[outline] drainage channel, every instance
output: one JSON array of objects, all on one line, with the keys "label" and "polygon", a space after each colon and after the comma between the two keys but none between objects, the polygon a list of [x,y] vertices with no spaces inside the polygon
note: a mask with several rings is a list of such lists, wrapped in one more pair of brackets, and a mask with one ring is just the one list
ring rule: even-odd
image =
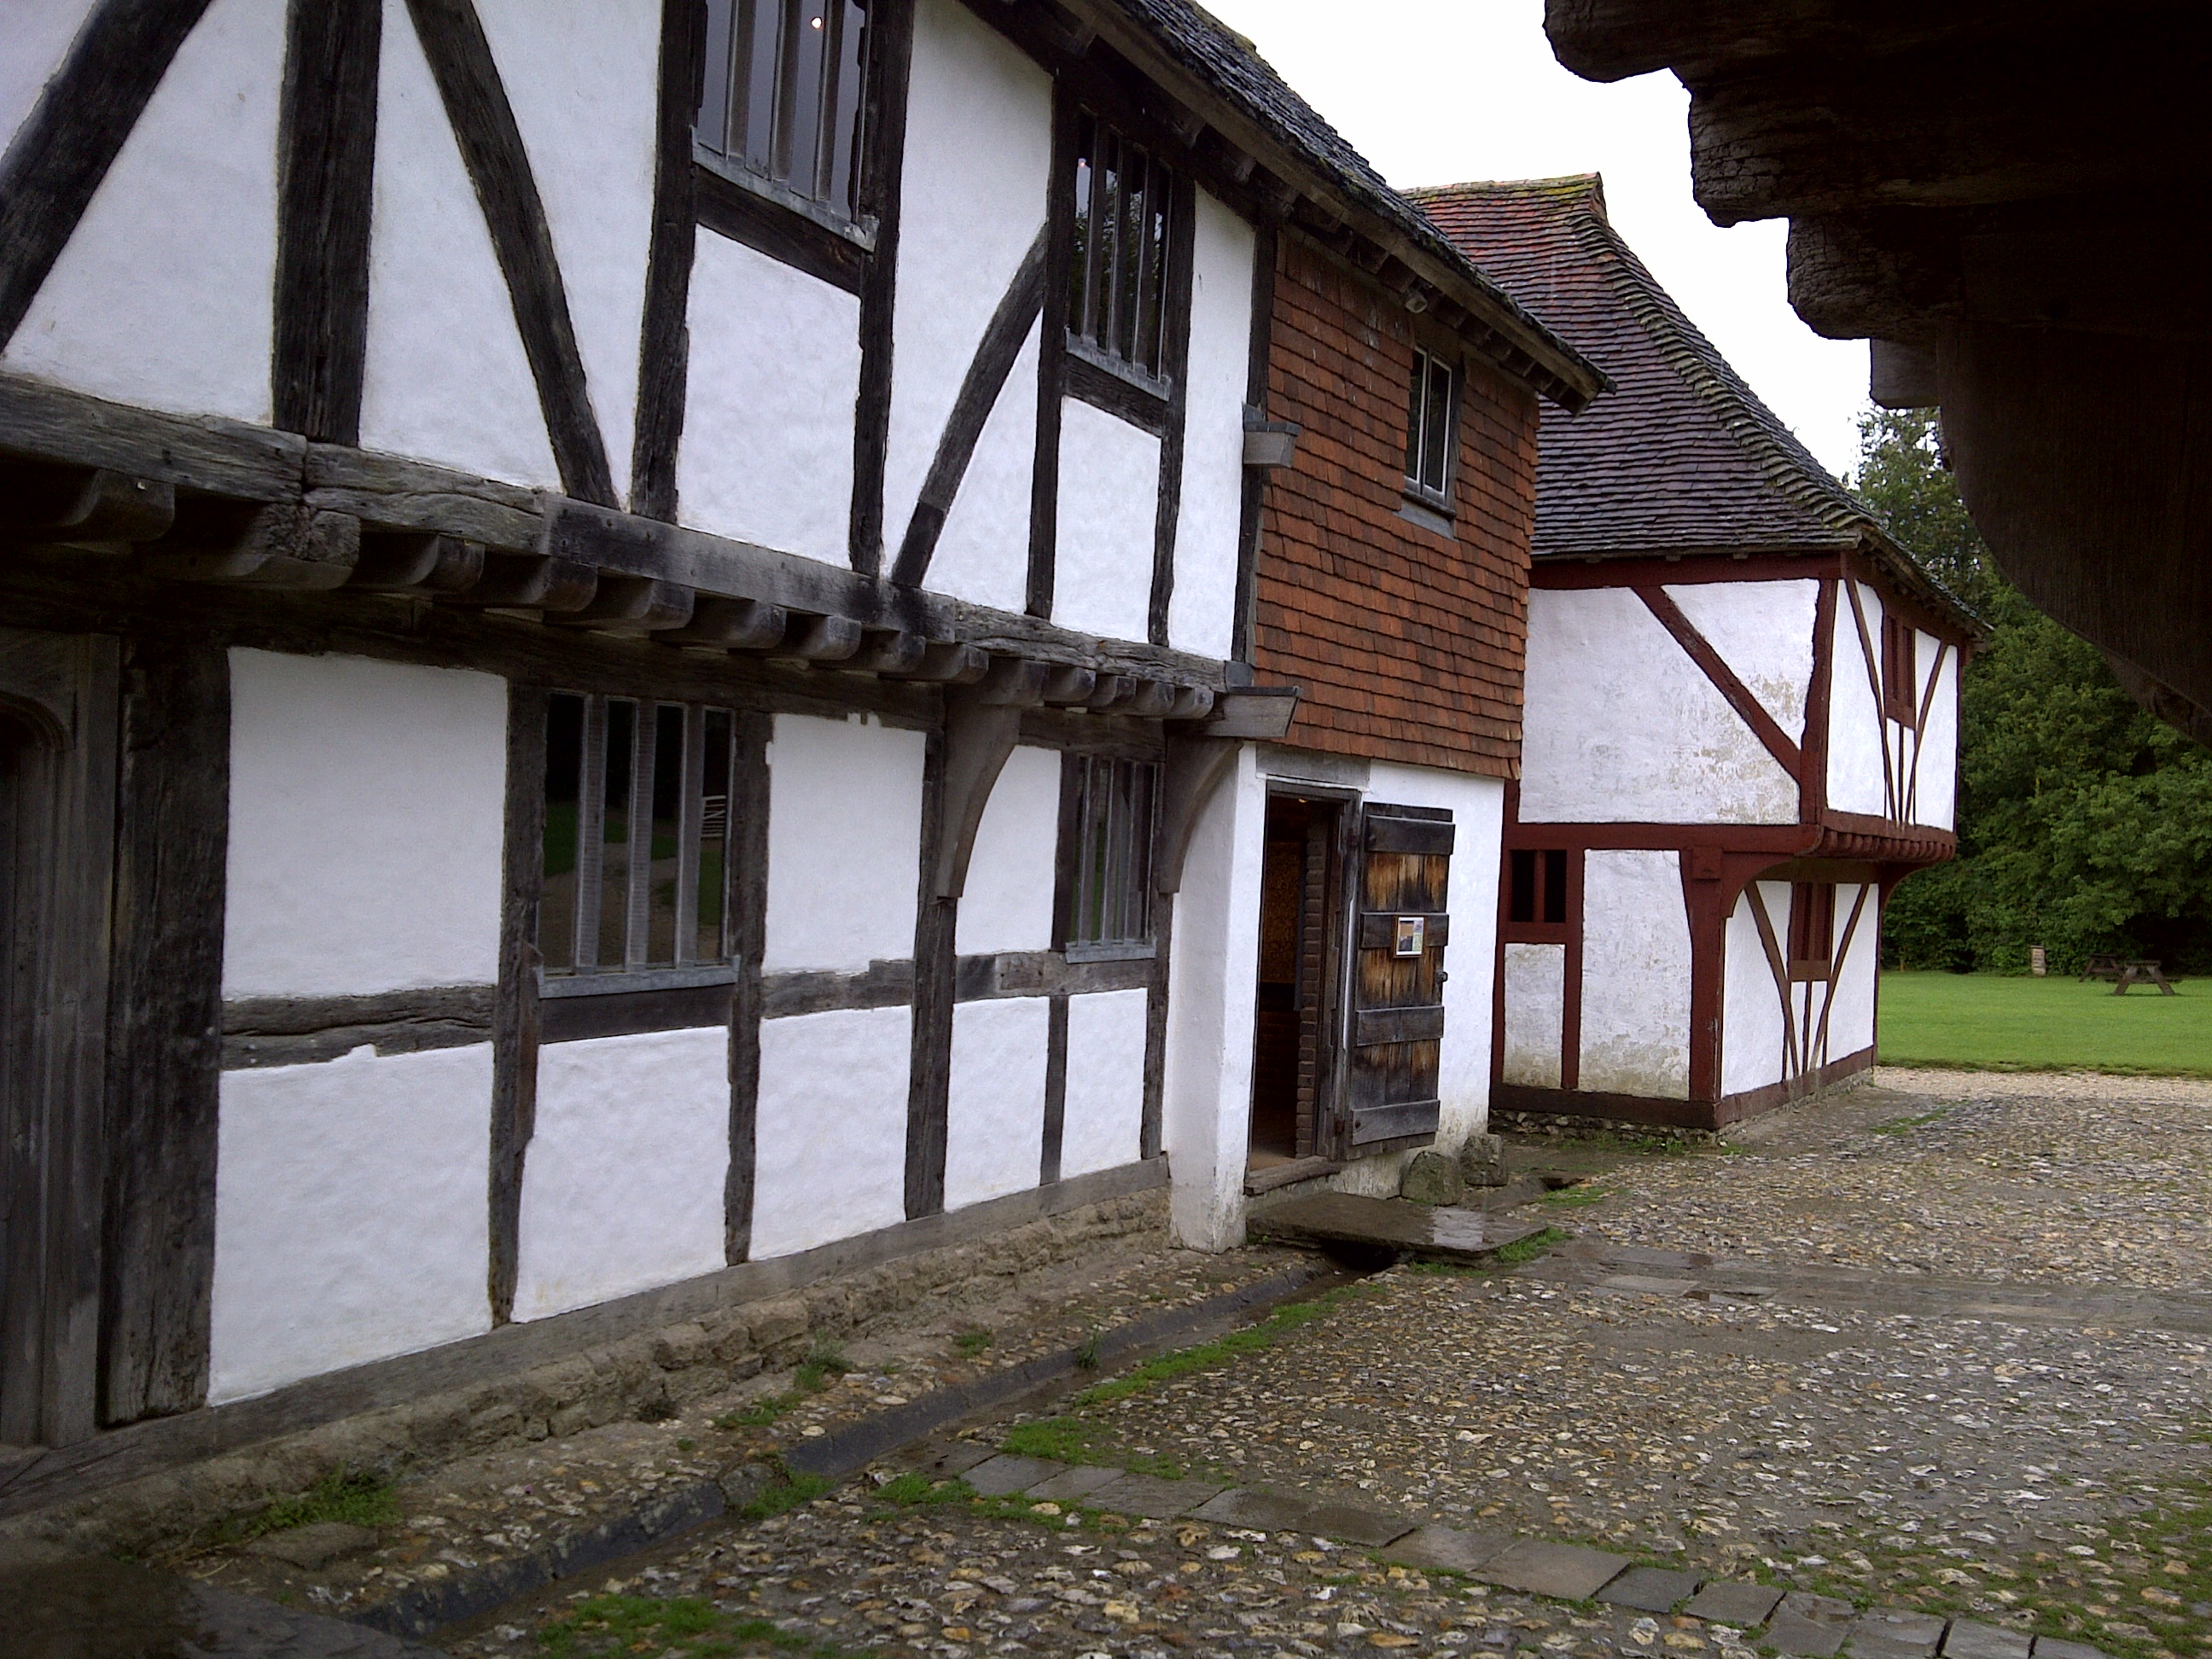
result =
[{"label": "drainage channel", "polygon": [[[1376,1268],[1342,1265],[1319,1255],[1255,1283],[1182,1309],[1164,1310],[1100,1332],[1081,1346],[1061,1349],[876,1413],[785,1449],[782,1461],[792,1472],[838,1483],[884,1456],[977,1423],[1037,1408],[1090,1385],[1099,1375],[1204,1341],[1371,1274]],[[702,1480],[520,1556],[459,1570],[359,1613],[353,1622],[400,1637],[458,1638],[505,1620],[556,1592],[566,1580],[611,1566],[643,1565],[645,1557],[689,1546],[700,1528],[724,1516],[732,1506],[720,1482]]]}]

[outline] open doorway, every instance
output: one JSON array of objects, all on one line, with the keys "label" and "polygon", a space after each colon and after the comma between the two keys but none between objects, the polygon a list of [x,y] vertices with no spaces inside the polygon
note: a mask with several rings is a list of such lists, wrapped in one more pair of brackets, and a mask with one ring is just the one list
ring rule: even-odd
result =
[{"label": "open doorway", "polygon": [[1255,1175],[1329,1151],[1328,1080],[1334,1049],[1327,1024],[1337,1004],[1334,987],[1342,963],[1339,927],[1341,857],[1339,835],[1348,805],[1340,799],[1285,793],[1270,795],[1266,811],[1252,1096],[1247,1167]]}]

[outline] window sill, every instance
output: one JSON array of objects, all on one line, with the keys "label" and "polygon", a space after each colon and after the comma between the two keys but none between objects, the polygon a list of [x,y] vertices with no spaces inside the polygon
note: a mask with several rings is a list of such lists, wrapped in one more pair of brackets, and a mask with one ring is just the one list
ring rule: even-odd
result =
[{"label": "window sill", "polygon": [[867,253],[874,252],[878,227],[872,216],[852,221],[823,203],[813,200],[695,143],[693,155],[696,162],[723,180],[749,194],[791,211]]},{"label": "window sill", "polygon": [[1154,958],[1157,954],[1157,942],[1151,940],[1137,941],[1106,941],[1092,943],[1070,943],[1063,952],[1065,959],[1070,963],[1122,961]]},{"label": "window sill", "polygon": [[556,999],[734,984],[738,976],[735,966],[728,963],[687,967],[599,969],[577,973],[540,974],[538,994],[541,999]]},{"label": "window sill", "polygon": [[1456,529],[1449,513],[1408,493],[1403,499],[1397,515],[1403,520],[1449,539],[1456,540]]},{"label": "window sill", "polygon": [[1066,351],[1072,356],[1149,395],[1164,402],[1172,396],[1172,382],[1165,377],[1156,375],[1103,349],[1085,337],[1071,332],[1066,337]]}]

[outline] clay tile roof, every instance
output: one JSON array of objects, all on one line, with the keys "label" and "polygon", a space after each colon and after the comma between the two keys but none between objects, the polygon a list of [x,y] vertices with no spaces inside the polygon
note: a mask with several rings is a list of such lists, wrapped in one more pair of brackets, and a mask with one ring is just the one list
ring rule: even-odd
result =
[{"label": "clay tile roof", "polygon": [[1612,379],[1615,389],[1577,416],[1545,407],[1540,436],[1537,526],[1532,550],[1538,559],[1860,549],[1971,631],[1976,620],[1905,553],[1877,517],[1821,465],[1686,317],[1610,224],[1598,174],[1545,179],[1467,183],[1407,192],[1462,252]]}]

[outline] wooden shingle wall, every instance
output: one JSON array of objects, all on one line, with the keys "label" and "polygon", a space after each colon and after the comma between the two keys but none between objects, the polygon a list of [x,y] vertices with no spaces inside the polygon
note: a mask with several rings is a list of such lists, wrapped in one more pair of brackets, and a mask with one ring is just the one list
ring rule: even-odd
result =
[{"label": "wooden shingle wall", "polygon": [[1253,659],[1261,681],[1296,683],[1304,692],[1287,742],[1298,747],[1505,777],[1517,774],[1526,633],[1526,592],[1535,504],[1538,404],[1534,393],[1470,362],[1461,407],[1459,456],[1451,490],[1455,540],[1402,517],[1408,380],[1413,362],[1414,319],[1387,293],[1319,251],[1288,235],[1279,240],[1267,416],[1301,425],[1295,462],[1270,477],[1255,574]]}]

